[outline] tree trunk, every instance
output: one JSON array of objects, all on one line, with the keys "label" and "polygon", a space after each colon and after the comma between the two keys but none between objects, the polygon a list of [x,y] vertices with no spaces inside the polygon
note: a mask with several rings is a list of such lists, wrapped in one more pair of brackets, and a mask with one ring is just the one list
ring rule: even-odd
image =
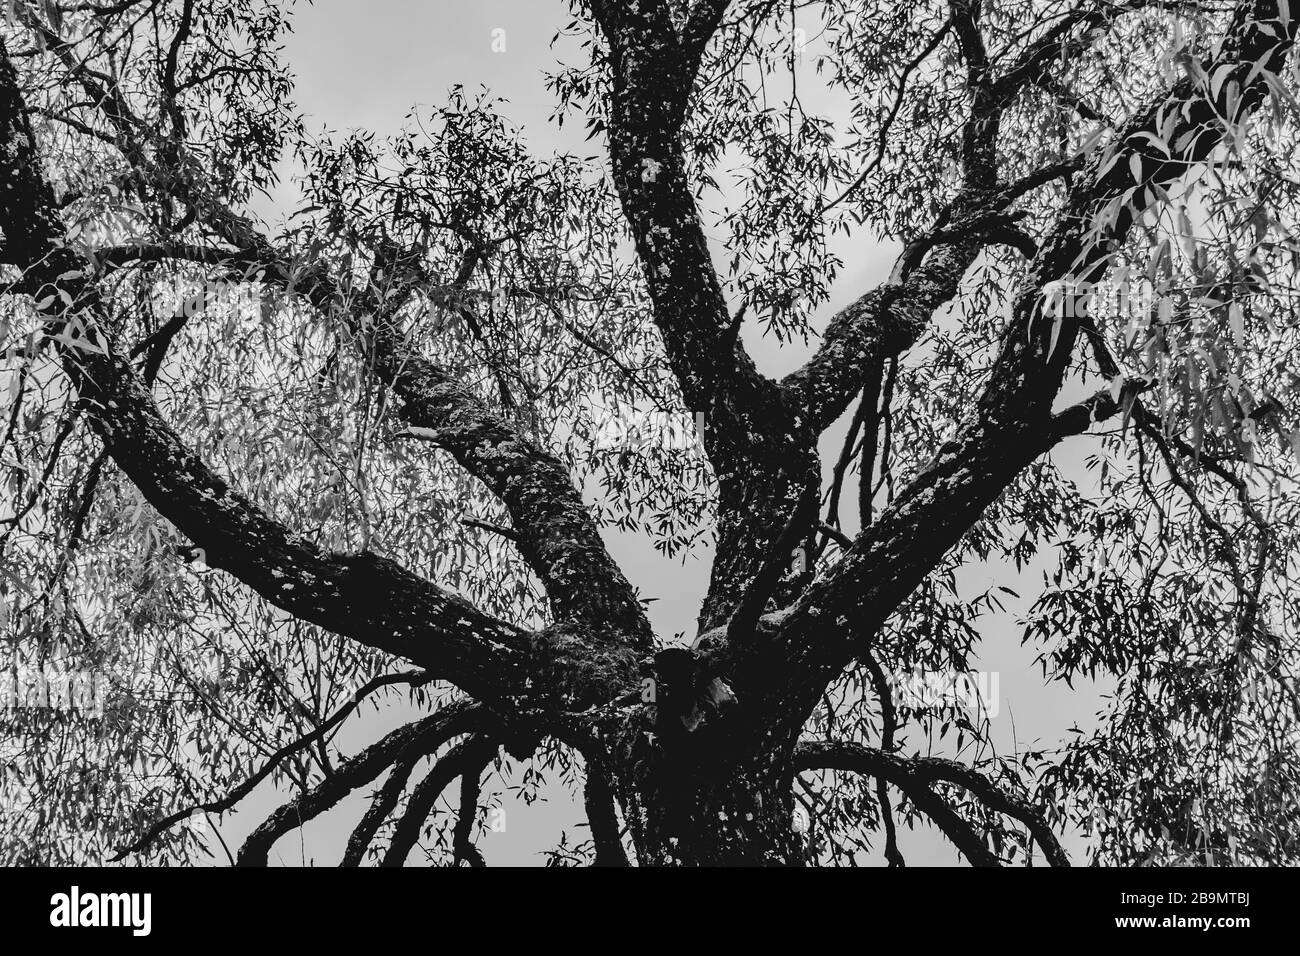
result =
[{"label": "tree trunk", "polygon": [[665,739],[641,733],[641,739],[616,772],[620,798],[629,822],[639,864],[655,866],[796,866],[805,864],[805,842],[794,826],[793,769],[790,746],[782,746],[736,766],[723,749],[686,735]]}]

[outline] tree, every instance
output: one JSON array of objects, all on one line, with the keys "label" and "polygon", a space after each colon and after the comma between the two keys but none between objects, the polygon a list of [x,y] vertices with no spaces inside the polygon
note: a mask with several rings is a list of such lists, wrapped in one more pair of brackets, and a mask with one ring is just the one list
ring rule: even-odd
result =
[{"label": "tree", "polygon": [[[1231,4],[1105,0],[776,3],[772,0],[578,2],[564,31],[585,57],[549,78],[563,121],[582,120],[602,155],[535,157],[489,99],[458,91],[392,139],[309,136],[278,53],[289,13],[263,0],[106,0],[97,4],[14,2],[0,49],[0,248],[8,414],[2,443],[9,507],[0,535],[5,640],[13,686],[73,700],[71,709],[10,706],[3,781],[5,851],[12,861],[189,858],[210,850],[196,828],[270,779],[291,796],[229,858],[264,865],[277,839],[354,793],[374,791],[342,862],[402,864],[430,831],[450,862],[477,864],[482,775],[520,760],[527,789],[549,774],[582,789],[591,840],[556,851],[556,862],[699,864],[842,862],[876,832],[898,865],[897,826],[927,821],[975,865],[1066,859],[1059,834],[1082,827],[1099,861],[1295,862],[1297,854],[1296,482],[1296,154],[1292,11],[1280,0]],[[1090,676],[1114,690],[1096,726],[1057,750],[990,754],[986,721],[914,708],[900,674],[969,672],[979,618],[1007,588],[971,595],[958,572],[991,560],[1045,568],[1023,623],[1054,688]],[[601,536],[608,527],[650,536],[670,556],[713,542],[711,582],[694,639],[664,641]],[[819,327],[812,322],[841,266],[827,242],[838,233],[898,241],[893,273]],[[266,228],[248,209],[289,158],[301,164],[306,203],[282,230]],[[760,372],[745,344],[756,335],[817,341],[809,361],[779,379]],[[334,738],[363,703],[412,719],[351,755]],[[846,104],[847,125],[807,109],[800,91],[814,81]],[[633,409],[642,431],[611,435],[609,409]],[[1070,476],[1053,453],[1082,448],[1087,468]],[[822,443],[847,421],[842,450],[822,458]]]}]

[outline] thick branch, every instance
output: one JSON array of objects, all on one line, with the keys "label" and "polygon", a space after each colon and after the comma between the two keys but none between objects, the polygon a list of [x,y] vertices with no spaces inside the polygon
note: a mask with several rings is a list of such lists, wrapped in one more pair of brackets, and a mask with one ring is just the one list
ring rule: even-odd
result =
[{"label": "thick branch", "polygon": [[340,867],[360,867],[379,829],[396,806],[420,757],[427,755],[409,750],[394,763],[388,776],[350,837]]},{"label": "thick branch", "polygon": [[[319,308],[335,310],[371,343],[374,373],[404,402],[399,414],[410,425],[423,430],[499,497],[512,517],[518,548],[544,585],[558,619],[601,624],[590,632],[598,640],[621,641],[629,639],[640,648],[649,648],[649,627],[631,586],[606,551],[598,529],[562,462],[490,409],[441,366],[414,351],[375,300],[370,323],[363,329],[357,317],[369,309],[343,293],[327,275],[317,273],[304,282],[299,275],[297,289]],[[265,281],[292,287],[293,271],[288,259],[276,255],[264,237],[255,250],[224,254],[191,245],[110,249],[109,260],[123,264],[169,257],[212,263],[239,277],[255,272]],[[255,226],[246,222],[239,231],[255,233]]]},{"label": "thick branch", "polygon": [[95,286],[86,279],[86,266],[62,240],[63,231],[48,183],[41,176],[31,131],[10,62],[0,44],[0,207],[6,211],[4,250],[41,286],[60,289],[73,304],[47,323],[47,332],[57,340],[63,364],[105,449],[152,505],[203,551],[207,565],[228,571],[270,602],[293,615],[429,668],[483,699],[493,700],[521,681],[531,645],[521,630],[487,617],[463,599],[437,587],[386,558],[369,553],[350,555],[329,552],[288,530],[214,472],[188,448],[159,413],[145,385],[130,364],[97,329],[94,318],[104,310]]},{"label": "thick branch", "polygon": [[319,308],[337,310],[373,346],[379,359],[374,372],[401,397],[408,422],[438,432],[440,444],[502,500],[521,534],[520,550],[545,587],[558,619],[595,625],[587,630],[597,641],[628,642],[643,650],[650,646],[650,629],[634,590],[605,550],[602,538],[562,462],[478,402],[449,372],[415,352],[386,318],[402,297],[370,297],[371,322],[363,324],[361,303],[337,288],[319,269],[306,277],[250,222],[206,193],[204,172],[182,157],[173,158],[186,164],[183,171],[156,168],[141,144],[145,131],[117,91],[96,81],[56,36],[51,35],[68,67],[120,137],[129,161],[174,199],[186,203],[216,235],[235,248],[231,253],[214,252],[194,244],[155,244],[109,250],[109,263],[177,258],[222,264],[230,270],[301,290]]},{"label": "thick branch", "polygon": [[475,734],[454,746],[439,759],[413,792],[394,832],[390,845],[381,865],[387,867],[401,867],[421,837],[425,822],[431,813],[440,795],[454,779],[465,774],[478,775],[497,752],[498,746],[483,735]]},{"label": "thick branch", "polygon": [[839,418],[862,387],[871,369],[909,349],[921,336],[936,309],[956,294],[961,278],[979,250],[979,243],[967,240],[935,249],[924,264],[912,271],[903,282],[886,284],[868,292],[832,318],[817,351],[807,364],[784,378],[782,384],[787,390],[804,398],[812,429],[818,434]]},{"label": "thick branch", "polygon": [[614,179],[644,274],[668,360],[689,408],[706,417],[705,446],[719,483],[717,550],[709,593],[701,613],[701,626],[708,628],[730,617],[794,506],[803,496],[814,450],[815,433],[806,427],[788,393],[759,372],[739,341],[739,324],[732,320],[710,252],[690,182],[683,150],[682,127],[707,40],[720,22],[726,4],[712,0],[695,6],[683,41],[676,32],[667,0],[649,0],[633,4],[600,0],[591,6],[608,43],[611,92],[608,102],[608,135]]},{"label": "thick branch", "polygon": [[[943,803],[930,787],[937,782],[952,783],[965,789],[991,809],[1011,817],[1026,826],[1053,866],[1069,866],[1069,859],[1038,810],[1028,801],[1005,792],[975,770],[952,761],[931,757],[905,758],[858,744],[846,742],[800,742],[795,753],[796,769],[801,771],[828,769],[856,772],[887,780],[909,796],[918,807],[931,816],[936,802]],[[978,837],[973,844],[964,832],[958,831],[962,839],[959,847],[971,862],[977,865],[997,862]],[[951,824],[951,808],[947,808],[947,814],[939,814],[944,823]]]},{"label": "thick branch", "polygon": [[477,820],[478,804],[481,788],[481,768],[479,772],[466,771],[461,777],[460,803],[457,820],[453,833],[454,865],[463,862],[474,868],[482,868],[486,866],[486,862],[481,852],[473,841],[474,826]]},{"label": "thick branch", "polygon": [[265,866],[271,849],[279,838],[333,807],[354,791],[376,779],[383,771],[411,755],[432,753],[452,737],[469,732],[483,725],[484,719],[479,708],[461,705],[449,708],[399,729],[357,755],[343,762],[333,773],[312,789],[283,805],[251,833],[239,851],[237,860],[238,866]]},{"label": "thick branch", "polygon": [[[1094,159],[1087,173],[1079,177],[1057,227],[1044,243],[1023,284],[986,388],[956,438],[942,445],[936,457],[859,539],[833,572],[815,584],[782,623],[788,662],[818,672],[797,705],[785,690],[772,703],[796,721],[812,708],[825,682],[854,656],[853,635],[871,635],[1025,466],[1054,445],[1083,414],[1106,411],[1098,404],[1068,413],[1069,428],[1052,419],[1051,405],[1063,381],[1078,330],[1077,320],[1042,316],[1043,290],[1060,278],[1095,281],[1143,206],[1209,156],[1223,138],[1224,116],[1235,122],[1259,104],[1267,88],[1264,71],[1279,72],[1295,36],[1295,19],[1279,19],[1277,0],[1261,0],[1240,8],[1217,61],[1203,65],[1206,77],[1229,72],[1239,82],[1240,95],[1229,105],[1231,83],[1225,82],[1216,98],[1189,77],[1132,121],[1112,149]],[[1152,136],[1165,140],[1167,153],[1151,144]],[[829,652],[838,634],[845,642],[839,652]]]},{"label": "thick branch", "polygon": [[602,768],[588,757],[584,790],[584,802],[595,849],[595,867],[628,867],[629,862],[624,851],[618,823],[613,793],[608,777]]}]

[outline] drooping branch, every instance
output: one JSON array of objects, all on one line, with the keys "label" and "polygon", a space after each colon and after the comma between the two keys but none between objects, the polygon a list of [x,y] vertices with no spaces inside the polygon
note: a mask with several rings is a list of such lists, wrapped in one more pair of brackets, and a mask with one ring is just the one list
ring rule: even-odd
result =
[{"label": "drooping branch", "polygon": [[471,772],[467,770],[461,777],[460,800],[457,821],[453,831],[453,841],[454,865],[464,862],[475,869],[487,866],[483,854],[473,842],[474,827],[477,820],[478,806],[481,789],[481,772]]},{"label": "drooping branch", "polygon": [[1000,867],[1001,863],[987,846],[985,841],[974,827],[957,813],[944,799],[927,786],[918,785],[907,789],[899,786],[914,806],[923,813],[946,835],[973,866],[984,868]]},{"label": "drooping branch", "polygon": [[384,687],[403,683],[414,689],[432,681],[432,674],[386,674],[374,679],[355,692],[347,703],[308,734],[279,749],[254,773],[242,783],[219,799],[202,803],[167,816],[154,825],[138,841],[120,849],[113,858],[114,863],[130,854],[140,852],[153,843],[161,833],[196,813],[223,813],[232,809],[278,768],[288,758],[321,740],[351,714],[367,696]]},{"label": "drooping branch", "polygon": [[866,755],[843,749],[837,744],[833,753],[827,754],[820,752],[832,745],[800,744],[796,751],[796,772],[832,770],[847,771],[888,780],[907,796],[914,806],[928,817],[940,831],[946,835],[973,866],[990,868],[1002,865],[988,848],[985,841],[970,823],[960,816],[928,786],[913,779],[910,773],[894,764],[873,759],[881,752],[869,750]]},{"label": "drooping branch", "polygon": [[[895,737],[897,729],[897,712],[890,686],[879,663],[867,652],[865,662],[878,698],[881,715],[881,726],[880,743],[882,753],[893,753],[895,748]],[[905,867],[905,861],[898,847],[895,823],[889,796],[889,783],[884,777],[877,777],[877,798],[886,834],[885,857],[891,867]]]},{"label": "drooping branch", "polygon": [[403,814],[399,820],[381,865],[387,867],[402,867],[411,851],[419,841],[426,821],[444,790],[455,778],[468,774],[478,776],[497,753],[498,746],[483,734],[473,734],[454,746],[438,759],[427,775],[413,791]]},{"label": "drooping branch", "polygon": [[359,754],[345,761],[318,785],[283,805],[249,835],[237,855],[238,866],[265,866],[271,849],[279,838],[333,807],[356,790],[374,780],[385,770],[413,754],[430,754],[456,735],[468,733],[484,726],[486,719],[481,708],[469,705],[451,706],[418,722],[400,728]]},{"label": "drooping branch", "polygon": [[874,477],[878,458],[882,483],[889,478],[893,433],[893,403],[900,362],[895,358],[890,361],[881,386],[878,404],[874,403],[864,434],[859,467],[858,511],[860,528],[867,528],[874,519],[874,501],[877,490]]},{"label": "drooping branch", "polygon": [[[832,477],[827,497],[825,517],[826,523],[835,528],[840,528],[840,503],[844,481],[855,458],[866,452],[866,439],[863,439],[859,449],[859,439],[864,423],[874,417],[880,389],[880,367],[877,363],[868,369],[867,378],[858,407],[851,421],[838,458],[833,468]],[[865,480],[869,486],[871,476],[867,475]]]},{"label": "drooping branch", "polygon": [[800,742],[795,753],[796,768],[800,771],[829,769],[854,772],[887,780],[897,787],[951,836],[970,861],[976,865],[999,864],[978,836],[973,843],[966,832],[958,828],[956,837],[948,828],[956,816],[949,806],[935,818],[934,812],[943,802],[930,787],[939,782],[954,784],[968,791],[990,809],[1010,817],[1023,824],[1041,848],[1052,866],[1069,866],[1069,859],[1039,811],[1029,801],[1006,792],[973,769],[952,761],[931,757],[906,758],[852,742]]},{"label": "drooping branch", "polygon": [[359,867],[380,828],[397,805],[419,758],[428,755],[409,749],[395,761],[383,785],[373,798],[366,812],[350,836],[344,855],[340,863],[341,867]]},{"label": "drooping branch", "polygon": [[588,757],[584,790],[584,803],[595,849],[595,867],[628,867],[629,863],[621,839],[613,793],[608,776],[600,765]]}]

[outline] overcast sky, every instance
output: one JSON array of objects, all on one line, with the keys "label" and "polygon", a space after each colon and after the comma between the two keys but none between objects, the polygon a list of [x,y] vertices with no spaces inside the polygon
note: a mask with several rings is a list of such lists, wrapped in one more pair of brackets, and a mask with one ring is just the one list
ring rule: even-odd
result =
[{"label": "overcast sky", "polygon": [[[595,149],[572,124],[561,130],[547,120],[555,107],[543,80],[560,56],[580,56],[572,46],[552,50],[551,37],[571,19],[565,0],[318,0],[310,5],[299,3],[286,55],[297,77],[297,101],[311,132],[370,129],[381,135],[397,132],[411,107],[441,104],[450,86],[483,87],[508,101],[505,114],[523,129],[535,152],[563,149],[589,156]],[[1054,745],[1076,721],[1086,726],[1100,702],[1097,694],[1044,687],[1030,648],[1021,648],[1013,613],[984,622],[985,640],[975,667],[999,673],[1000,709],[993,726],[1000,750],[1041,741]],[[648,541],[610,534],[609,547],[644,596],[659,598],[650,606],[655,626],[662,636],[692,631],[708,578],[708,554],[671,562],[656,555]],[[539,852],[556,844],[561,828],[583,840],[582,812],[557,793],[546,804],[529,808],[508,800],[505,832],[488,834],[479,842],[490,864],[543,862]],[[276,847],[285,862],[335,865],[349,832],[364,811],[369,791],[362,792]],[[841,241],[838,251],[845,264],[822,320],[884,279],[892,265],[895,248],[861,236]],[[747,342],[761,369],[777,375],[796,367],[809,353],[803,346],[781,346],[747,330]],[[1037,566],[1020,575],[1001,565],[970,568],[964,578],[974,591],[996,582],[1031,596],[1042,574]],[[958,858],[951,846],[933,834],[902,834],[899,843],[910,864],[953,864]],[[345,746],[363,747],[411,715],[394,712],[354,720],[339,741]],[[283,797],[264,789],[221,829],[232,846]],[[269,219],[290,213],[298,195],[288,179],[259,211]],[[834,112],[835,102],[801,81],[801,94],[808,109]],[[822,452],[833,460],[843,433],[843,423],[827,435]],[[1057,452],[1065,462],[1078,464],[1084,446],[1080,440]],[[1066,849],[1077,858],[1083,845],[1067,836]]]}]

